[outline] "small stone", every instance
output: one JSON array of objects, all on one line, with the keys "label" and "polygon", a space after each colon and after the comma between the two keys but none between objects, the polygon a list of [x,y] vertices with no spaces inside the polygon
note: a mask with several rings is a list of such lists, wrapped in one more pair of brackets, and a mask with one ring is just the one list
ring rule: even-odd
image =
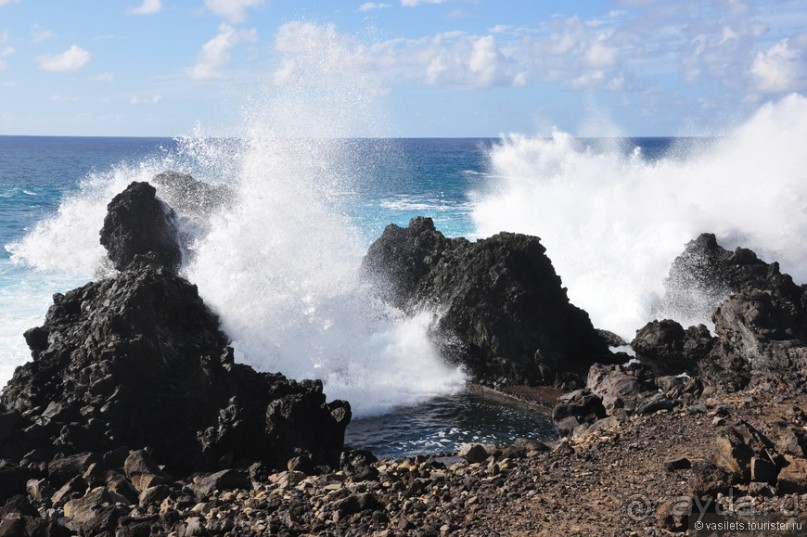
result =
[{"label": "small stone", "polygon": [[806,459],[785,455],[786,464],[780,471],[778,475],[778,488],[781,492],[802,494],[807,492],[807,461]]},{"label": "small stone", "polygon": [[269,481],[274,484],[280,489],[285,489],[294,487],[306,478],[306,474],[298,471],[284,471],[269,477]]},{"label": "small stone", "polygon": [[79,496],[86,490],[86,484],[81,477],[77,476],[71,479],[52,495],[51,500],[54,505],[60,505],[65,502],[68,501],[74,497]]},{"label": "small stone", "polygon": [[688,469],[692,467],[691,461],[686,457],[678,457],[676,458],[668,459],[664,461],[664,467],[667,472],[672,472],[677,470]]},{"label": "small stone", "polygon": [[460,450],[458,454],[468,462],[472,464],[483,462],[489,456],[488,452],[484,446],[480,444],[465,444]]},{"label": "small stone", "polygon": [[765,459],[757,457],[752,457],[750,465],[751,471],[751,480],[757,482],[762,482],[770,484],[776,484],[778,470],[775,465],[769,461]]},{"label": "small stone", "polygon": [[138,498],[138,504],[140,508],[146,508],[151,505],[155,505],[167,498],[170,494],[170,489],[164,485],[158,485],[149,488],[141,492]]},{"label": "small stone", "polygon": [[751,482],[748,486],[748,494],[751,496],[756,496],[760,497],[769,498],[775,496],[776,491],[770,484],[761,482]]},{"label": "small stone", "polygon": [[52,495],[52,491],[50,485],[47,480],[43,478],[44,479],[30,479],[26,484],[26,491],[31,498],[36,501],[42,501],[43,499]]}]

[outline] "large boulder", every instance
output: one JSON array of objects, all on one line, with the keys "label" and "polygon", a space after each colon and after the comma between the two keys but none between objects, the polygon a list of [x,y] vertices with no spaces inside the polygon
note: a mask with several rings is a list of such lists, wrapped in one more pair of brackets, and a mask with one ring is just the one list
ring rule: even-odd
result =
[{"label": "large boulder", "polygon": [[583,376],[592,362],[612,360],[606,343],[594,329],[586,312],[572,305],[538,238],[521,234],[503,233],[473,243],[461,238],[449,239],[436,230],[430,218],[417,217],[411,220],[407,228],[390,224],[371,246],[363,262],[363,272],[375,285],[382,297],[404,311],[413,312],[427,308],[439,312],[436,335],[447,355],[464,364],[476,381],[486,384],[531,384],[563,382],[567,372]]},{"label": "large boulder", "polygon": [[176,271],[180,265],[182,257],[178,239],[176,216],[173,210],[156,197],[156,189],[146,182],[133,182],[121,193],[115,196],[109,204],[103,227],[100,233],[100,242],[107,250],[110,259],[117,270],[125,270],[136,261],[159,266]]},{"label": "large boulder", "polygon": [[[150,448],[156,460],[175,476],[195,471],[210,471],[242,461],[259,461],[280,469],[294,456],[307,456],[316,465],[337,466],[351,412],[345,401],[326,402],[320,381],[293,381],[280,374],[255,372],[251,367],[236,363],[226,335],[219,329],[219,319],[202,301],[195,286],[161,263],[123,263],[120,257],[121,272],[114,277],[89,284],[69,292],[55,295],[43,325],[25,333],[34,360],[19,367],[0,396],[0,422],[16,422],[13,432],[0,431],[0,458],[46,462],[56,454],[107,453],[123,448]],[[118,237],[126,243],[146,244],[145,239],[131,239],[144,231],[127,227],[141,225],[132,215],[130,200],[152,200],[145,206],[168,215],[148,184],[135,183],[113,201],[105,229],[109,240]],[[110,243],[110,256],[122,251]],[[150,256],[157,251],[149,247],[144,255]],[[158,240],[159,245],[167,241],[167,234]]]},{"label": "large boulder", "polygon": [[692,326],[685,330],[680,324],[672,320],[667,319],[652,321],[640,329],[631,343],[632,347],[643,364],[649,366],[656,375],[672,375],[686,372],[691,373],[696,371],[699,361],[708,355],[714,345],[714,339],[704,325]]},{"label": "large boulder", "polygon": [[605,366],[598,364],[593,364],[588,373],[586,387],[595,395],[601,398],[603,406],[609,414],[613,414],[616,409],[635,410],[643,395],[656,391],[656,386],[651,375],[645,367],[626,367],[621,365]]}]

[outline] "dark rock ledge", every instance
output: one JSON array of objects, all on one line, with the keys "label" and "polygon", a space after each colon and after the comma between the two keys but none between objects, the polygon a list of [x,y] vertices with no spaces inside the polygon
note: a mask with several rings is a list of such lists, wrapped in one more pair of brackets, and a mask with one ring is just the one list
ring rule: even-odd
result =
[{"label": "dark rock ledge", "polygon": [[589,365],[596,362],[612,363],[623,359],[609,353],[606,341],[592,325],[587,313],[571,304],[538,237],[503,232],[487,239],[471,242],[461,238],[449,239],[436,230],[430,218],[416,217],[404,229],[394,224],[387,226],[380,238],[371,245],[363,263],[364,276],[372,281],[382,298],[407,312],[415,312],[425,307],[439,313],[433,335],[448,357],[465,366],[475,382],[488,386],[501,387],[511,385],[555,385],[569,387],[581,386]]}]

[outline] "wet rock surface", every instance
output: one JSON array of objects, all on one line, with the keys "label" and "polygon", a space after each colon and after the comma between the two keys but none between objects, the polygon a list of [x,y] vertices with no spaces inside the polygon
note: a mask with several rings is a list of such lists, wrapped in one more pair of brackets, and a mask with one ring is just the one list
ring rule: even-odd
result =
[{"label": "wet rock surface", "polygon": [[132,182],[125,191],[115,196],[109,204],[103,227],[100,233],[100,242],[107,250],[109,258],[117,270],[125,270],[136,261],[149,265],[157,266],[175,272],[181,264],[181,254],[178,238],[176,215],[172,209],[156,197],[156,189],[150,184],[143,182]]},{"label": "wet rock surface", "polygon": [[731,253],[718,245],[713,234],[704,234],[688,245],[684,253],[676,259],[668,280],[668,292],[692,293],[696,296],[717,296],[717,307],[713,308],[714,336],[703,326],[684,328],[672,320],[653,321],[638,331],[632,344],[639,358],[659,375],[683,373],[693,374],[715,389],[726,392],[738,391],[750,386],[761,385],[777,392],[801,391],[807,388],[807,298],[804,286],[797,286],[790,276],[781,272],[777,263],[765,263],[750,250],[739,248]]},{"label": "wet rock surface", "polygon": [[[171,214],[149,188],[134,184],[111,204],[107,234],[137,248],[109,249],[120,274],[55,297],[44,324],[25,333],[34,360],[19,368],[0,397],[0,537],[8,535],[241,535],[406,536],[705,535],[703,523],[759,524],[743,535],[771,535],[770,524],[778,524],[776,535],[803,535],[807,526],[807,395],[803,393],[806,304],[801,287],[747,251],[727,253],[706,235],[694,242],[708,263],[679,263],[678,272],[700,270],[696,283],[734,289],[715,312],[715,336],[701,326],[686,329],[671,321],[655,321],[640,329],[632,344],[642,362],[618,365],[596,363],[614,359],[584,313],[571,304],[536,238],[504,233],[477,243],[442,237],[428,219],[414,219],[408,228],[389,227],[365,258],[365,274],[375,279],[384,298],[409,312],[425,305],[442,309],[438,338],[482,380],[489,384],[550,383],[587,386],[558,397],[552,416],[563,439],[550,443],[523,439],[503,447],[472,442],[456,453],[378,460],[369,451],[342,446],[351,408],[344,402],[326,403],[320,381],[294,381],[237,364],[216,316],[204,305],[195,287],[178,275],[174,254],[160,253],[170,235]],[[163,224],[126,229],[127,215],[142,202],[145,214],[162,215]],[[136,234],[155,231],[162,233],[156,242]]]},{"label": "wet rock surface", "polygon": [[[292,381],[279,374],[261,373],[233,361],[233,352],[217,318],[199,297],[196,287],[176,274],[178,245],[169,231],[172,214],[145,183],[134,183],[111,201],[101,238],[120,273],[55,297],[43,324],[25,333],[33,359],[17,369],[0,397],[0,501],[21,493],[64,510],[68,529],[84,534],[103,534],[97,525],[113,526],[128,513],[128,505],[156,487],[168,486],[174,478],[259,462],[270,468],[284,468],[291,457],[306,458],[312,468],[338,466],[345,430],[351,416],[349,404],[343,401],[326,402],[320,381]],[[245,484],[227,472],[199,485],[205,491]]]},{"label": "wet rock surface", "polygon": [[571,304],[538,238],[519,234],[501,233],[473,243],[461,238],[448,239],[435,229],[431,219],[419,217],[411,220],[408,227],[388,226],[380,238],[371,245],[363,263],[364,273],[375,285],[383,298],[405,311],[411,312],[427,307],[439,312],[436,337],[448,355],[465,365],[476,382],[489,385],[524,384],[540,384],[579,385],[591,362],[613,360],[605,341],[592,326],[588,314]]}]

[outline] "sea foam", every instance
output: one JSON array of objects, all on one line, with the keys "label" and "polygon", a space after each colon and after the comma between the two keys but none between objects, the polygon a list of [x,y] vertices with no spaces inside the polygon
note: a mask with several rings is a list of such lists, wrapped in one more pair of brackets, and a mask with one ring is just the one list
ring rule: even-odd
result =
[{"label": "sea foam", "polygon": [[[464,386],[465,375],[458,367],[447,365],[429,338],[431,312],[409,317],[375,300],[360,276],[360,266],[368,240],[346,214],[346,205],[365,171],[353,144],[347,139],[358,126],[371,127],[377,117],[366,91],[346,74],[342,84],[334,73],[323,87],[320,75],[307,82],[299,78],[297,86],[257,92],[236,137],[215,139],[200,135],[181,140],[177,149],[133,164],[122,164],[109,171],[89,174],[76,192],[65,197],[55,215],[38,223],[21,241],[9,246],[14,262],[36,273],[66,274],[84,281],[111,273],[98,237],[109,200],[133,181],[147,181],[165,169],[193,174],[197,179],[226,186],[232,194],[219,209],[201,214],[176,206],[185,243],[183,275],[198,286],[201,297],[217,312],[236,352],[236,359],[266,371],[279,371],[293,378],[321,378],[328,397],[349,399],[356,415],[380,414],[396,406],[414,404],[436,395],[452,393]],[[317,53],[297,62],[302,73],[319,73]],[[158,196],[171,194],[156,184]]]},{"label": "sea foam", "polygon": [[490,188],[473,194],[475,205],[473,219],[477,236],[487,236],[502,230],[539,235],[573,302],[588,311],[596,325],[631,339],[637,329],[653,318],[671,317],[687,324],[701,322],[708,324],[714,304],[705,304],[697,315],[686,315],[663,306],[663,283],[674,258],[683,251],[685,244],[702,232],[713,232],[724,247],[748,246],[769,262],[775,260],[800,283],[807,280],[807,153],[803,148],[807,135],[807,98],[795,94],[762,106],[751,118],[725,136],[676,146],[660,159],[645,159],[639,150],[613,144],[585,144],[560,131],[547,138],[513,135],[503,138],[489,153]]}]

